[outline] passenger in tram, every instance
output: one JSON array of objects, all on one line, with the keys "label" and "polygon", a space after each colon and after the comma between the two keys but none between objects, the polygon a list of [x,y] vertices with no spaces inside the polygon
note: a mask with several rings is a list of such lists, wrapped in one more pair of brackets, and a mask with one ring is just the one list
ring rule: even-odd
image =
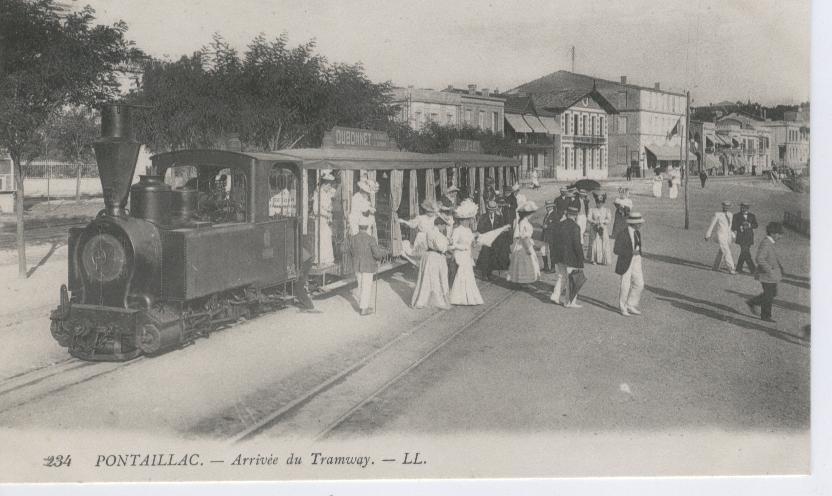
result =
[{"label": "passenger in tram", "polygon": [[320,183],[316,193],[313,199],[313,215],[316,219],[319,246],[317,247],[319,252],[315,253],[318,265],[324,266],[333,264],[335,260],[332,239],[332,200],[336,191],[334,187],[335,178],[330,171],[323,171],[320,177]]},{"label": "passenger in tram", "polygon": [[371,179],[364,177],[358,183],[359,190],[352,197],[351,209],[349,218],[350,230],[350,234],[354,235],[358,233],[359,227],[358,223],[362,216],[370,218],[370,226],[368,231],[370,235],[377,239],[377,234],[375,218],[375,208],[372,202],[372,195],[378,191],[379,187],[378,183]]}]

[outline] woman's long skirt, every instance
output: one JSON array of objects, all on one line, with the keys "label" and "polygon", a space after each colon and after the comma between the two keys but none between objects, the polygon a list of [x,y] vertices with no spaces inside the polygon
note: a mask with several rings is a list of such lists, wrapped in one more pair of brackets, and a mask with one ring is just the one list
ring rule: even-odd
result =
[{"label": "woman's long skirt", "polygon": [[448,272],[447,262],[444,254],[433,251],[427,251],[421,259],[418,277],[415,289],[412,297],[411,306],[415,308],[423,308],[430,305],[445,309],[450,308],[449,297]]}]

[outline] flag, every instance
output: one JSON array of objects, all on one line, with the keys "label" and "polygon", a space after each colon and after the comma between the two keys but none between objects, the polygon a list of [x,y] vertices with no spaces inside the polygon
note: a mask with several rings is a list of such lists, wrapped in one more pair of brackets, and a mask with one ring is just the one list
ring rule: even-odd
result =
[{"label": "flag", "polygon": [[677,121],[677,122],[674,126],[668,133],[666,137],[667,140],[670,140],[674,135],[679,134],[679,130],[681,122],[681,116]]}]

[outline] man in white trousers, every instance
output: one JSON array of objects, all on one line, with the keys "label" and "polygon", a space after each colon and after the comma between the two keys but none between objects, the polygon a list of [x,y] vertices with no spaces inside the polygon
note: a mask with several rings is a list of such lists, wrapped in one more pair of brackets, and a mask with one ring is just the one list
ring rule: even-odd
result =
[{"label": "man in white trousers", "polygon": [[713,271],[719,271],[723,262],[727,266],[730,274],[734,275],[736,272],[730,246],[732,239],[733,232],[731,228],[733,215],[730,211],[731,202],[722,201],[722,211],[715,213],[705,234],[705,240],[710,240],[714,233],[719,249],[714,260]]},{"label": "man in white trousers", "polygon": [[621,276],[619,299],[619,308],[622,316],[639,315],[642,314],[638,307],[642,291],[644,287],[644,281],[642,267],[642,242],[640,228],[644,221],[640,213],[632,211],[626,219],[627,228],[620,230],[615,239],[614,252],[618,257],[615,272]]}]

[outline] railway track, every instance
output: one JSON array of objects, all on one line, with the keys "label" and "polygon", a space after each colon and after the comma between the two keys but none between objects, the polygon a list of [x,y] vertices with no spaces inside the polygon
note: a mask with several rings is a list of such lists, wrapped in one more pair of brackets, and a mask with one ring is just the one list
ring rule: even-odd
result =
[{"label": "railway track", "polygon": [[374,352],[331,376],[317,386],[226,439],[232,445],[262,437],[293,436],[307,438],[317,441],[326,438],[358,411],[394,385],[483,318],[506,303],[516,292],[506,290],[498,299],[426,343],[419,343],[419,331],[437,321],[449,317],[449,311],[440,311],[395,338]]}]

